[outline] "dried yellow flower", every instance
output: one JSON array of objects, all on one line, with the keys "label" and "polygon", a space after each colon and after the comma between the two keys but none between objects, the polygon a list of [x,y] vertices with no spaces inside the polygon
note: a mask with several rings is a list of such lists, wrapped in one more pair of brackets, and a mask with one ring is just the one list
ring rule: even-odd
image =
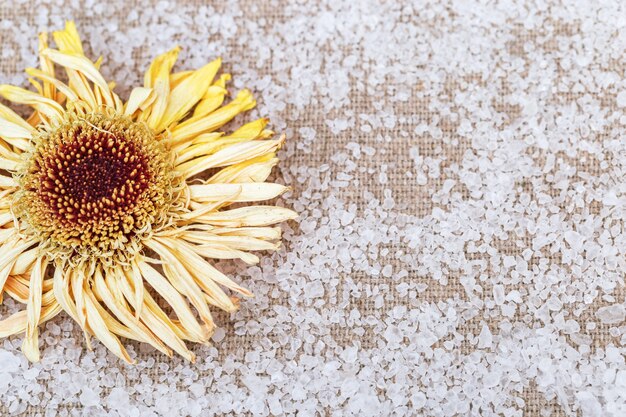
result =
[{"label": "dried yellow flower", "polygon": [[[285,138],[272,139],[274,133],[266,129],[267,118],[248,123],[228,135],[216,131],[239,114],[252,108],[257,104],[248,90],[243,90],[230,102],[223,106],[229,74],[217,75],[222,62],[218,59],[195,71],[172,73],[179,47],[157,57],[146,72],[143,87],[134,88],[125,104],[99,72],[100,62],[86,58],[74,23],[68,22],[64,30],[53,33],[57,49],[49,48],[46,33],[39,36],[40,69],[27,69],[36,92],[9,85],[0,85],[0,95],[12,102],[31,106],[35,110],[27,121],[0,103],[0,290],[26,305],[26,309],[0,321],[0,338],[24,332],[23,352],[32,362],[39,359],[38,326],[64,310],[82,327],[88,342],[93,335],[121,359],[132,361],[118,337],[142,341],[171,356],[173,350],[192,362],[195,358],[184,342],[208,343],[215,327],[209,305],[231,312],[237,308],[238,298],[227,295],[223,287],[244,296],[253,295],[213,267],[206,259],[240,259],[251,264],[259,261],[250,251],[278,249],[281,229],[271,226],[297,216],[289,209],[268,205],[251,205],[228,209],[232,203],[252,203],[275,198],[288,189],[282,185],[264,182],[277,162],[276,153]],[[149,287],[169,304],[175,319],[164,312],[150,294]],[[213,175],[203,181],[190,179],[210,169]],[[67,83],[56,76],[60,68],[67,74]]]}]

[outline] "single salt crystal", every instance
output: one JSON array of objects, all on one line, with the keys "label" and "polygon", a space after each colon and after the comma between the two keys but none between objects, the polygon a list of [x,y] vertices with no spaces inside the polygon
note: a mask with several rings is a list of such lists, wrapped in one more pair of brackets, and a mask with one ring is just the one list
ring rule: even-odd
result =
[{"label": "single salt crystal", "polygon": [[497,305],[501,305],[504,303],[505,297],[504,287],[500,284],[497,284],[493,286],[493,293],[494,301]]},{"label": "single salt crystal", "polygon": [[1,350],[0,353],[0,374],[13,373],[18,371],[20,367],[20,359],[15,355],[9,351]]},{"label": "single salt crystal", "polygon": [[302,127],[299,129],[299,133],[302,139],[306,141],[311,141],[315,138],[316,134],[316,130],[312,128],[308,127]]},{"label": "single salt crystal", "polygon": [[574,251],[579,252],[581,251],[583,245],[584,239],[582,235],[575,231],[571,230],[564,232],[564,237],[567,242]]},{"label": "single salt crystal", "polygon": [[111,409],[118,410],[127,410],[130,404],[130,400],[129,395],[126,389],[121,387],[114,387],[109,394],[107,398],[107,404]]},{"label": "single salt crystal", "polygon": [[315,281],[305,284],[304,289],[304,294],[307,299],[321,297],[324,295],[324,289],[322,283],[319,281]]},{"label": "single salt crystal", "polygon": [[456,184],[456,180],[446,179],[443,184],[443,186],[441,192],[447,195]]},{"label": "single salt crystal", "polygon": [[506,268],[510,268],[516,265],[517,264],[516,260],[514,256],[504,256],[503,259],[503,264]]},{"label": "single salt crystal", "polygon": [[281,402],[278,396],[277,395],[273,395],[268,397],[268,402],[269,410],[272,415],[279,415],[283,414],[283,408],[281,404]]},{"label": "single salt crystal", "polygon": [[356,346],[349,346],[345,348],[344,348],[343,352],[340,355],[341,359],[342,359],[347,363],[354,363],[357,359],[358,350]]},{"label": "single salt crystal", "polygon": [[624,363],[624,356],[621,354],[620,349],[610,345],[606,347],[605,352],[606,361],[615,363],[620,364]]},{"label": "single salt crystal", "polygon": [[596,397],[590,392],[586,391],[581,391],[576,394],[576,397],[580,405],[584,417],[602,417],[602,408],[600,403]]},{"label": "single salt crystal", "polygon": [[623,324],[626,318],[626,310],[623,304],[614,304],[614,305],[602,307],[597,310],[595,314],[600,321],[605,324]]},{"label": "single salt crystal", "polygon": [[385,265],[382,270],[382,275],[387,278],[391,277],[393,270],[391,265]]},{"label": "single salt crystal", "polygon": [[413,408],[414,408],[418,410],[423,408],[426,404],[426,399],[427,401],[426,395],[422,392],[417,392],[412,396],[411,401]]},{"label": "single salt crystal", "polygon": [[344,227],[345,226],[349,224],[353,221],[355,217],[355,213],[348,211],[343,211],[341,215],[341,223]]},{"label": "single salt crystal", "polygon": [[226,333],[226,332],[223,328],[219,327],[217,327],[214,332],[213,337],[212,335],[212,340],[217,343],[221,342],[225,337]]},{"label": "single salt crystal", "polygon": [[487,375],[483,378],[483,382],[484,386],[488,388],[492,388],[498,385],[499,385],[501,379],[501,375],[499,371],[488,372]]},{"label": "single salt crystal", "polygon": [[478,345],[479,348],[488,348],[492,347],[492,341],[493,339],[492,334],[489,328],[486,324],[483,324],[481,331],[478,337],[479,340]]},{"label": "single salt crystal", "polygon": [[358,392],[359,388],[359,381],[354,377],[348,377],[343,380],[341,387],[341,395],[347,398],[351,397]]},{"label": "single salt crystal", "polygon": [[616,102],[619,107],[626,107],[626,90],[622,90],[624,91],[619,92],[616,97]]},{"label": "single salt crystal", "polygon": [[90,407],[99,405],[100,401],[99,397],[93,390],[88,387],[83,387],[82,392],[79,397],[79,400],[84,407]]}]

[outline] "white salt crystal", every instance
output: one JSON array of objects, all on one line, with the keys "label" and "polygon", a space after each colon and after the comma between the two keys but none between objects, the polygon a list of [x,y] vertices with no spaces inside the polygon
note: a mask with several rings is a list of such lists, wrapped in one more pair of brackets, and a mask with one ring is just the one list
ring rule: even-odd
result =
[{"label": "white salt crystal", "polygon": [[314,281],[306,284],[305,283],[304,291],[305,297],[309,299],[311,298],[322,297],[324,294],[324,289],[322,283],[319,281]]},{"label": "white salt crystal", "polygon": [[425,406],[426,402],[426,398],[427,399],[425,394],[421,392],[417,392],[412,396],[411,400],[413,408],[417,410],[421,409]]},{"label": "white salt crystal", "polygon": [[489,328],[486,324],[483,324],[481,331],[478,337],[479,342],[478,343],[478,347],[481,348],[488,348],[492,347],[492,341],[493,339],[492,334]]},{"label": "white salt crystal", "polygon": [[626,107],[626,90],[623,90],[618,93],[616,97],[616,102],[619,107]]},{"label": "white salt crystal", "polygon": [[[20,361],[19,357],[12,353],[8,351],[0,350],[0,374],[10,374],[16,372],[20,369]],[[3,378],[8,377],[7,375],[3,375]]]},{"label": "white salt crystal", "polygon": [[614,304],[614,305],[602,307],[597,310],[595,314],[600,321],[605,324],[623,324],[626,318],[626,310],[623,304]]},{"label": "white salt crystal", "polygon": [[602,407],[600,403],[596,397],[590,392],[587,391],[577,392],[576,397],[580,405],[582,412],[585,417],[602,417]]},{"label": "white salt crystal", "polygon": [[580,234],[574,231],[571,230],[564,233],[564,237],[567,242],[574,251],[579,252],[582,248],[584,240],[583,236]]},{"label": "white salt crystal", "polygon": [[497,284],[493,286],[493,293],[494,301],[497,305],[501,305],[504,303],[505,297],[504,287],[499,284]]},{"label": "white salt crystal", "polygon": [[221,341],[225,338],[226,332],[223,328],[217,327],[212,337],[212,340],[217,343],[221,342]]},{"label": "white salt crystal", "polygon": [[270,412],[273,415],[279,415],[283,414],[283,407],[282,407],[280,399],[275,395],[271,395],[273,396],[268,397],[268,404]]},{"label": "white salt crystal", "polygon": [[503,264],[506,268],[510,268],[516,265],[517,264],[516,260],[514,256],[504,256],[503,259]]},{"label": "white salt crystal", "polygon": [[391,265],[385,265],[381,271],[383,276],[387,278],[391,277],[392,275],[393,270]]},{"label": "white salt crystal", "polygon": [[[125,388],[117,387],[113,387],[111,391],[107,398],[107,404],[111,409],[118,410],[127,410],[130,404],[130,400],[128,392]],[[80,400],[84,405],[83,399]]]},{"label": "white salt crystal", "polygon": [[83,387],[81,393],[79,397],[80,403],[85,407],[89,407],[96,406],[100,404],[100,399],[98,395],[94,391],[88,387]]}]

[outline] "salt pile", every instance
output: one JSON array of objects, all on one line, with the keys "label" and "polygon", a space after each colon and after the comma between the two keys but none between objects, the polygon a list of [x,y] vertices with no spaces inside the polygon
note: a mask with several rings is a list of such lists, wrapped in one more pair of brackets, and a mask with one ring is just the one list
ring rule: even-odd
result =
[{"label": "salt pile", "polygon": [[[24,3],[0,9],[1,83],[27,84],[21,69],[36,64],[34,39],[38,31],[61,27],[64,18],[75,18],[92,56],[104,55],[103,72],[124,93],[139,82],[150,58],[177,42],[184,48],[182,67],[195,68],[220,55],[233,76],[231,91],[247,86],[254,91],[260,106],[250,117],[270,115],[273,129],[289,135],[276,178],[294,189],[282,202],[301,213],[300,221],[285,226],[285,248],[253,267],[228,262],[218,264],[257,294],[230,317],[220,313],[213,347],[193,347],[199,359],[196,365],[164,357],[146,347],[130,344],[129,353],[138,359],[137,367],[124,366],[100,345],[87,352],[79,329],[63,318],[47,324],[42,334],[42,362],[32,366],[20,355],[21,338],[0,341],[0,415],[202,416],[216,414],[288,415],[569,416],[626,416],[625,230],[626,206],[626,24],[623,6],[617,1],[564,3],[434,2],[412,6],[401,2],[266,2],[230,2],[222,6],[191,6],[167,1],[106,4],[53,0],[34,8]],[[9,302],[2,312],[18,308]]]}]

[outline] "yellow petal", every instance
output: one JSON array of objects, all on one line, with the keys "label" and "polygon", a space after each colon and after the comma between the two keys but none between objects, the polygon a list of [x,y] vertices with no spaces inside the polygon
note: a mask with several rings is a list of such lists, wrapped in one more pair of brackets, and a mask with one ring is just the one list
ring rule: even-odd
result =
[{"label": "yellow petal", "polygon": [[54,101],[40,95],[21,88],[9,85],[0,85],[0,94],[8,100],[17,103],[29,105],[52,121],[57,121],[61,119],[64,112],[63,107]]},{"label": "yellow petal", "polygon": [[[176,252],[169,249],[156,240],[152,240],[145,243],[158,254],[165,262],[163,267],[170,281],[176,280],[182,288],[183,292],[198,311],[205,324],[209,327],[209,331],[212,332],[214,328],[214,323],[212,317],[205,300],[202,291],[190,273],[176,254]],[[225,298],[226,295],[222,293]],[[214,296],[211,293],[209,295]]]},{"label": "yellow petal", "polygon": [[283,144],[285,139],[283,134],[279,139],[271,140],[260,140],[238,143],[227,147],[215,153],[215,154],[202,157],[183,163],[177,167],[178,171],[182,172],[186,179],[201,172],[211,168],[220,167],[236,164],[266,154],[275,152]]},{"label": "yellow petal", "polygon": [[138,110],[143,110],[148,107],[149,107],[156,97],[154,93],[152,88],[137,87],[133,89],[128,100],[125,107],[124,114],[127,116],[131,116]]},{"label": "yellow petal", "polygon": [[46,95],[45,90],[46,86],[58,89],[69,101],[77,101],[78,97],[66,84],[57,79],[52,75],[46,73],[38,69],[32,68],[27,68],[26,73],[34,77],[39,78],[44,81],[44,92]]},{"label": "yellow petal", "polygon": [[221,65],[221,59],[217,59],[196,71],[190,76],[186,78],[171,91],[165,111],[160,121],[155,129],[158,133],[172,124],[182,119],[185,115],[202,97],[208,88]]},{"label": "yellow petal", "polygon": [[5,188],[3,189],[17,187],[17,184],[13,177],[9,177],[4,175],[0,175],[0,188]]},{"label": "yellow petal", "polygon": [[173,148],[177,153],[177,162],[178,164],[194,158],[198,156],[209,155],[235,143],[256,139],[265,139],[264,133],[270,133],[269,138],[273,132],[264,130],[264,129],[270,119],[262,118],[251,122],[247,123],[231,134],[226,136],[218,132],[206,133],[196,136],[193,140],[177,144]]},{"label": "yellow petal", "polygon": [[197,223],[198,222],[231,227],[258,226],[265,226],[282,222],[288,220],[297,218],[297,213],[289,209],[276,206],[249,206],[207,214],[196,218]]},{"label": "yellow petal", "polygon": [[214,111],[221,106],[228,92],[225,88],[217,86],[210,86],[207,91],[208,94],[205,94],[204,98],[202,98],[194,110],[193,117],[195,118],[207,115]]},{"label": "yellow petal", "polygon": [[85,76],[81,73],[77,71],[69,69],[65,69],[68,75],[70,88],[79,96],[82,101],[82,104],[91,111],[95,111],[98,107],[95,95]]},{"label": "yellow petal", "polygon": [[193,74],[195,72],[192,70],[185,70],[187,71],[183,71],[172,73],[171,72],[170,79],[170,88],[174,88],[184,80]]},{"label": "yellow petal", "polygon": [[25,121],[25,120],[12,110],[6,106],[0,103],[0,116],[1,118],[18,125],[28,131],[32,133],[35,129]]},{"label": "yellow petal", "polygon": [[19,275],[27,273],[33,265],[35,261],[39,256],[40,250],[38,247],[36,247],[29,250],[25,251],[18,255],[15,263],[11,271],[11,275]]},{"label": "yellow petal", "polygon": [[61,31],[57,31],[53,32],[53,37],[57,45],[61,51],[66,52],[79,54],[84,55],[84,54],[80,38],[74,22],[72,21],[66,21],[65,29]]},{"label": "yellow petal", "polygon": [[178,216],[179,220],[178,223],[181,224],[188,223],[195,218],[203,215],[210,212],[215,211],[222,207],[222,206],[230,203],[241,191],[240,187],[235,194],[227,195],[222,199],[216,201],[211,204],[206,203],[200,204],[198,208],[189,212],[182,214]]},{"label": "yellow petal", "polygon": [[86,280],[84,267],[80,265],[74,269],[73,273],[70,277],[70,288],[76,307],[77,321],[83,330],[86,342],[89,349],[91,350],[91,344],[89,336],[90,332],[87,325],[87,309],[86,305],[85,282]]},{"label": "yellow petal", "polygon": [[85,303],[85,310],[88,323],[94,334],[110,351],[128,363],[132,364],[136,363],[130,357],[118,338],[110,331],[105,321],[96,307],[97,302],[92,294],[86,291],[83,296]]},{"label": "yellow petal", "polygon": [[[22,310],[13,314],[5,319],[0,321],[0,338],[7,337],[16,334],[22,333],[26,331],[27,315],[27,310]],[[41,313],[39,324],[41,324],[56,316],[61,310],[60,306],[56,303],[43,307]]]},{"label": "yellow petal", "polygon": [[[195,355],[189,351],[181,338],[183,335],[180,330],[158,306],[146,292],[142,301],[145,305],[141,310],[141,319],[152,332],[158,337],[168,346],[181,355],[192,362],[195,362]],[[119,286],[119,288],[124,294],[129,303],[133,303],[135,299],[134,296],[135,292],[127,279],[116,281],[107,279],[108,286]],[[136,311],[138,306],[134,306]]]},{"label": "yellow petal", "polygon": [[249,90],[245,89],[238,93],[237,97],[231,102],[225,106],[208,115],[194,116],[172,129],[171,141],[175,144],[192,138],[202,133],[212,131],[224,125],[238,114],[251,109],[257,104]]},{"label": "yellow petal", "polygon": [[274,183],[239,183],[237,184],[214,184],[190,185],[189,188],[191,199],[200,202],[218,201],[229,195],[234,195],[233,199],[229,202],[251,202],[267,200],[277,197],[288,190],[286,186]]},{"label": "yellow petal", "polygon": [[177,290],[157,271],[144,261],[141,261],[136,263],[144,278],[168,303],[174,311],[187,331],[191,332],[198,340],[208,340],[209,336],[204,328],[199,324],[185,301]]},{"label": "yellow petal", "polygon": [[197,226],[202,230],[208,230],[212,233],[220,235],[237,236],[248,236],[266,240],[278,240],[281,236],[281,227],[239,227],[235,228],[217,227],[206,225],[206,229],[201,228],[202,224]]},{"label": "yellow petal", "polygon": [[0,136],[9,144],[21,150],[26,150],[30,148],[30,141],[32,137],[31,130],[26,129],[20,125],[14,123],[0,117]]},{"label": "yellow petal", "polygon": [[[248,290],[240,286],[218,270],[193,251],[193,246],[182,241],[169,238],[154,238],[171,249],[179,252],[182,256],[179,257],[180,261],[184,264],[196,279],[205,292],[210,293],[217,291],[212,281],[248,297],[252,297],[252,293]],[[236,309],[230,299],[223,299],[219,296],[219,300],[223,301],[228,307],[226,311],[233,311],[228,308]]]},{"label": "yellow petal", "polygon": [[53,289],[55,297],[61,307],[74,321],[79,322],[75,304],[70,295],[70,276],[73,275],[73,270],[67,269],[66,271],[67,265],[57,265],[54,272],[53,281],[54,282]]},{"label": "yellow petal", "polygon": [[141,341],[145,342],[150,344],[160,351],[171,356],[171,351],[167,348],[156,338],[152,334],[128,309],[125,305],[121,304],[113,295],[106,284],[101,271],[98,267],[94,274],[93,281],[98,293],[106,307],[116,316],[119,321],[139,336]]},{"label": "yellow petal", "polygon": [[111,92],[106,81],[92,62],[82,54],[67,52],[63,52],[52,49],[48,49],[41,52],[42,55],[48,58],[52,61],[64,67],[78,72],[83,75],[97,86],[96,92],[100,92],[105,104],[117,109],[117,102],[113,97],[114,93]]},{"label": "yellow petal", "polygon": [[22,350],[24,354],[31,362],[35,362],[39,361],[38,335],[38,324],[40,320],[42,301],[42,289],[45,271],[48,264],[47,259],[43,258],[37,260],[30,274],[29,293],[27,308],[27,319],[25,335],[22,346]]},{"label": "yellow petal", "polygon": [[170,92],[170,88],[169,79],[172,68],[176,61],[181,47],[177,47],[157,57],[150,66],[144,77],[144,88],[153,88],[156,97],[150,109],[143,114],[141,119],[147,121],[148,125],[153,129],[158,126],[165,112],[167,105]]},{"label": "yellow petal", "polygon": [[32,241],[18,241],[18,243],[14,243],[13,241],[9,241],[0,248],[0,265],[0,294],[18,256],[32,245]]},{"label": "yellow petal", "polygon": [[[44,32],[39,34],[39,40],[38,49],[40,61],[41,72],[47,76],[45,77],[54,79],[54,65],[51,60],[41,55],[41,51],[42,51],[48,48],[48,34]],[[43,95],[48,98],[57,101],[55,83],[48,80],[50,79],[44,79],[43,90]]]},{"label": "yellow petal", "polygon": [[198,232],[186,231],[181,237],[187,241],[202,245],[219,245],[229,247],[237,250],[248,251],[277,250],[279,245],[264,240],[246,236],[222,236],[214,235],[204,232]]},{"label": "yellow petal", "polygon": [[267,179],[275,165],[279,162],[274,153],[270,153],[224,168],[207,180],[207,183],[234,183],[257,182],[263,182]]},{"label": "yellow petal", "polygon": [[194,110],[193,116],[196,117],[206,115],[212,112],[222,105],[225,97],[228,93],[225,87],[227,81],[231,79],[231,75],[226,73],[221,75],[219,79],[211,86],[207,90],[205,94]]}]

